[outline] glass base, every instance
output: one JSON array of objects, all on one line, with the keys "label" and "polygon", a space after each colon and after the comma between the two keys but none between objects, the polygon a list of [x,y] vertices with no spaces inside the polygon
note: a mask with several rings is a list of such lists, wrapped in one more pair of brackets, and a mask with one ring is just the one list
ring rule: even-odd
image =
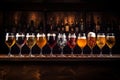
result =
[{"label": "glass base", "polygon": [[38,57],[45,57],[45,55],[41,54],[39,54]]},{"label": "glass base", "polygon": [[103,54],[99,54],[98,57],[103,57]]},{"label": "glass base", "polygon": [[19,53],[19,57],[24,57],[24,55],[20,54]]},{"label": "glass base", "polygon": [[8,54],[8,57],[14,57],[14,55],[10,54]]},{"label": "glass base", "polygon": [[50,57],[57,57],[53,54],[50,54]]},{"label": "glass base", "polygon": [[29,53],[29,57],[36,57],[34,55],[30,54]]}]

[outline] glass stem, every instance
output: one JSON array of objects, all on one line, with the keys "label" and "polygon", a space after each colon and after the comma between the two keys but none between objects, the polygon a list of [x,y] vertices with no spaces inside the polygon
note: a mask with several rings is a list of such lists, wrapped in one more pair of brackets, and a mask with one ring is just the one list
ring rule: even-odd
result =
[{"label": "glass stem", "polygon": [[109,53],[111,57],[112,55],[112,49],[110,47],[110,52]]},{"label": "glass stem", "polygon": [[21,55],[22,46],[21,48],[20,46],[20,50],[19,55]]},{"label": "glass stem", "polygon": [[42,55],[42,49],[41,47],[40,55]]},{"label": "glass stem", "polygon": [[49,48],[51,49],[50,55],[53,55],[52,50],[53,52],[53,48]]},{"label": "glass stem", "polygon": [[10,46],[8,56],[12,55],[11,54],[11,48]]},{"label": "glass stem", "polygon": [[102,49],[100,49],[100,57],[102,54]]},{"label": "glass stem", "polygon": [[71,50],[71,55],[73,55],[73,47]]},{"label": "glass stem", "polygon": [[63,48],[61,48],[61,55],[63,55]]},{"label": "glass stem", "polygon": [[93,55],[93,49],[91,49],[91,51],[90,55]]},{"label": "glass stem", "polygon": [[81,55],[83,55],[83,48],[81,48]]},{"label": "glass stem", "polygon": [[30,48],[30,52],[29,55],[32,56],[32,48]]}]

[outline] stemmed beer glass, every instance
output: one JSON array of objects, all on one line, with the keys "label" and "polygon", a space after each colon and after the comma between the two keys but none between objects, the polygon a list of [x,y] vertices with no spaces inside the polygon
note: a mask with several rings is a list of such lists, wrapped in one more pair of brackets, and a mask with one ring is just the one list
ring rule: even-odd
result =
[{"label": "stemmed beer glass", "polygon": [[34,33],[27,33],[26,36],[26,44],[29,48],[30,50],[29,55],[30,57],[34,57],[34,55],[32,55],[32,49],[33,47],[36,43],[36,39]]},{"label": "stemmed beer glass", "polygon": [[55,55],[53,55],[53,49],[56,44],[56,34],[54,33],[48,33],[47,36],[47,41],[48,39],[47,43],[48,41],[48,46],[49,46],[51,50],[50,55],[51,57],[55,57]]},{"label": "stemmed beer glass", "polygon": [[87,38],[87,44],[91,50],[90,56],[93,56],[93,48],[95,47],[96,43],[96,34],[93,32],[89,32]]},{"label": "stemmed beer glass", "polygon": [[77,44],[81,49],[82,50],[81,55],[83,55],[83,50],[87,43],[86,37],[85,33],[82,33],[78,35]]},{"label": "stemmed beer glass", "polygon": [[15,38],[14,33],[6,33],[5,44],[8,46],[9,50],[8,56],[10,57],[14,56],[11,54],[11,49],[13,45],[14,45],[16,41]]},{"label": "stemmed beer glass", "polygon": [[40,34],[41,33],[37,33],[37,38],[36,42],[37,46],[41,49],[39,56],[40,54],[40,57],[44,57],[44,55],[42,53],[42,48],[46,45],[47,41],[47,40],[44,33]]},{"label": "stemmed beer glass", "polygon": [[103,56],[102,51],[103,46],[104,47],[106,43],[105,34],[103,33],[99,33],[98,32],[97,37],[96,43],[97,45],[100,49],[100,56]]},{"label": "stemmed beer glass", "polygon": [[73,51],[76,45],[76,37],[75,33],[69,33],[68,38],[67,44],[71,49],[71,57],[73,57],[74,56]]},{"label": "stemmed beer glass", "polygon": [[64,57],[63,50],[64,46],[65,47],[67,43],[67,41],[65,33],[61,34],[59,32],[57,40],[57,44],[61,49],[61,56]]},{"label": "stemmed beer glass", "polygon": [[110,54],[111,57],[112,55],[112,49],[115,44],[115,40],[116,42],[114,33],[107,33],[106,38],[106,43],[110,50],[109,54]]},{"label": "stemmed beer glass", "polygon": [[16,44],[19,48],[20,49],[19,56],[22,57],[23,57],[22,53],[21,52],[22,48],[24,45],[26,41],[25,36],[25,34],[23,33],[16,33]]}]

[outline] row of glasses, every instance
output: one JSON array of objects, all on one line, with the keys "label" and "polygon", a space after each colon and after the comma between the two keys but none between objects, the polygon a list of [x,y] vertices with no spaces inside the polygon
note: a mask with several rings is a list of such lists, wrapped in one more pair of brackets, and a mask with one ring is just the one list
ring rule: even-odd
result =
[{"label": "row of glasses", "polygon": [[8,56],[12,57],[13,55],[11,53],[11,48],[16,42],[16,44],[19,48],[20,50],[19,55],[20,57],[24,57],[21,53],[21,51],[22,47],[26,44],[30,50],[29,55],[30,57],[34,57],[34,55],[32,55],[32,48],[37,42],[37,46],[41,49],[40,56],[42,56],[42,49],[45,45],[47,42],[46,37],[45,39],[45,34],[39,34],[38,32],[37,36],[37,40],[34,33],[28,33],[27,32],[26,37],[24,33],[16,33],[16,35],[15,37],[13,33],[6,33],[6,37],[5,42],[9,49],[9,51]]},{"label": "row of glasses", "polygon": [[102,52],[102,48],[106,45],[109,47],[110,51],[109,52],[110,56],[112,56],[112,48],[115,44],[115,37],[114,33],[107,33],[105,36],[105,33],[97,33],[97,37],[96,34],[93,32],[89,32],[87,36],[87,38],[85,34],[86,33],[82,33],[78,34],[77,40],[75,34],[69,34],[68,37],[68,45],[71,49],[72,51],[71,52],[71,56],[74,56],[73,51],[73,50],[76,45],[77,42],[77,44],[81,49],[82,50],[81,53],[82,57],[83,55],[83,50],[86,45],[88,45],[91,50],[89,57],[90,56],[94,56],[93,52],[93,48],[97,45],[100,49],[100,55],[98,56],[103,56]]},{"label": "row of glasses", "polygon": [[39,33],[37,34],[37,38],[36,38],[34,33],[27,33],[25,37],[25,34],[21,33],[16,33],[16,35],[15,37],[13,33],[6,33],[6,38],[5,42],[9,49],[8,57],[9,56],[14,56],[9,52],[11,52],[11,48],[16,42],[16,44],[20,49],[19,56],[23,57],[22,53],[21,55],[21,50],[25,43],[29,48],[30,49],[29,56],[32,57],[35,55],[32,55],[32,48],[36,43],[37,45],[40,49],[40,55],[38,56],[44,57],[44,55],[42,53],[42,48],[48,43],[49,46],[51,50],[50,55],[51,56],[56,56],[54,55],[53,54],[53,49],[56,44],[61,48],[61,56],[64,56],[63,52],[63,48],[67,45],[71,48],[71,56],[74,56],[73,51],[73,50],[76,45],[77,44],[81,49],[82,50],[81,55],[83,55],[83,49],[87,44],[90,47],[91,51],[90,56],[93,56],[93,48],[95,47],[96,43],[97,45],[100,49],[100,56],[102,56],[102,49],[105,45],[106,43],[107,45],[110,49],[110,57],[112,54],[111,50],[112,48],[115,44],[115,37],[113,33],[108,33],[105,37],[105,34],[103,33],[99,33],[98,32],[97,37],[96,39],[96,34],[93,32],[89,32],[87,36],[87,38],[85,34],[86,33],[79,33],[77,39],[75,33],[69,33],[68,37],[68,41],[66,36],[65,33],[59,33],[56,39],[56,34],[54,33],[48,33],[47,35],[47,39],[44,33]]},{"label": "row of glasses", "polygon": [[89,32],[88,35],[88,39],[87,40],[89,41],[87,41],[89,48],[90,46],[91,52],[91,56],[93,56],[93,49],[95,46],[96,45],[99,47],[100,51],[100,55],[98,56],[103,56],[102,51],[103,47],[106,45],[109,47],[110,51],[109,50],[109,55],[112,56],[112,48],[115,44],[115,37],[114,33],[107,33],[105,36],[105,33],[97,33],[97,37],[96,39],[96,34],[93,32]]}]

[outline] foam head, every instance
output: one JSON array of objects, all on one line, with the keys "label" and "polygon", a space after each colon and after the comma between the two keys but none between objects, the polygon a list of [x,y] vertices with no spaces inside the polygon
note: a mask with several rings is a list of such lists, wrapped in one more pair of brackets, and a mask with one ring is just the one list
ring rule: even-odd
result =
[{"label": "foam head", "polygon": [[88,35],[88,37],[96,37],[96,34],[93,32],[89,32]]}]

